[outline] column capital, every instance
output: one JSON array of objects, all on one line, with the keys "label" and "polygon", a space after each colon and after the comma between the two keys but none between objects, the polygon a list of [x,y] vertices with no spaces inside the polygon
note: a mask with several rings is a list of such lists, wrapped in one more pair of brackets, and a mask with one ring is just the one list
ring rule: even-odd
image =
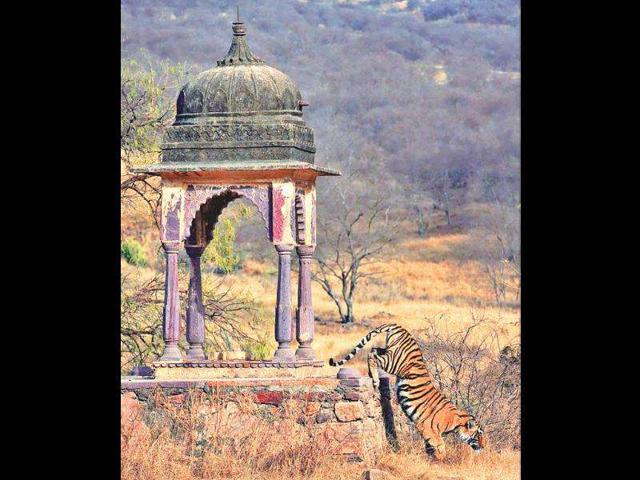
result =
[{"label": "column capital", "polygon": [[162,246],[164,250],[167,254],[172,253],[178,253],[180,249],[182,242],[180,241],[162,241]]},{"label": "column capital", "polygon": [[190,257],[201,257],[206,247],[205,246],[197,245],[185,245],[185,249],[187,253]]},{"label": "column capital", "polygon": [[281,254],[285,254],[289,253],[290,254],[293,250],[295,245],[291,244],[275,244],[275,248],[278,253]]},{"label": "column capital", "polygon": [[296,247],[296,251],[299,257],[309,257],[313,256],[316,246],[314,245],[300,245]]}]

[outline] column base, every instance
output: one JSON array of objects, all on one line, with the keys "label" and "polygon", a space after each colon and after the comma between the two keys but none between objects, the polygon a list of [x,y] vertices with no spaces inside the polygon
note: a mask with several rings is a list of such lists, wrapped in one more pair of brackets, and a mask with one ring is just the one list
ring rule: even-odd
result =
[{"label": "column base", "polygon": [[201,361],[208,360],[203,349],[202,345],[191,345],[186,353],[186,361]]},{"label": "column base", "polygon": [[182,355],[179,348],[177,344],[166,344],[162,356],[158,359],[159,361],[174,362],[182,362]]},{"label": "column base", "polygon": [[293,350],[290,346],[285,346],[287,347],[279,346],[274,355],[273,360],[278,361],[295,361],[296,356]]},{"label": "column base", "polygon": [[302,346],[302,344],[296,351],[295,355],[296,359],[301,360],[315,360],[316,358],[315,352],[311,346],[307,345]]}]

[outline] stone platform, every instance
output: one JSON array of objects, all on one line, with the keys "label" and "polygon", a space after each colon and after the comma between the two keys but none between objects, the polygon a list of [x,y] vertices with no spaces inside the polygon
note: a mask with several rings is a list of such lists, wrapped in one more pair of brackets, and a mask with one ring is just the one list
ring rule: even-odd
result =
[{"label": "stone platform", "polygon": [[[208,435],[210,439],[221,439],[230,434],[231,441],[242,441],[243,435],[265,435],[265,441],[275,440],[286,425],[296,427],[288,433],[308,440],[329,454],[343,456],[352,460],[369,462],[374,460],[382,453],[386,441],[383,398],[372,386],[371,380],[350,369],[343,369],[336,378],[336,367],[307,367],[274,370],[275,367],[259,367],[236,370],[267,371],[276,376],[283,371],[311,368],[332,371],[330,376],[311,378],[284,377],[252,378],[176,379],[122,377],[121,384],[122,422],[129,418],[157,418],[165,413],[157,409],[163,402],[179,409],[196,409],[202,425],[198,428],[201,435]],[[168,371],[186,371],[189,367],[164,367]],[[131,410],[144,413],[133,416],[124,413]],[[223,371],[229,367],[214,367]],[[190,368],[196,372],[202,368]]]},{"label": "stone platform", "polygon": [[225,378],[314,378],[335,377],[336,371],[335,367],[329,367],[322,361],[298,361],[248,360],[210,360],[199,362],[153,362],[154,376],[158,380],[181,379],[199,379],[203,380]]}]

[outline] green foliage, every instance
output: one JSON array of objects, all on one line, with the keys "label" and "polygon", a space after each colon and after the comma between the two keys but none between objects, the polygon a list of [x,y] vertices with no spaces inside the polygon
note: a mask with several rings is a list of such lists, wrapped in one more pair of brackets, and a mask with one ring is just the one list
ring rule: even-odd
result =
[{"label": "green foliage", "polygon": [[171,121],[175,114],[175,98],[177,94],[177,88],[183,84],[186,78],[186,71],[183,64],[173,64],[168,61],[155,61],[143,52],[140,59],[123,59],[121,70],[121,147],[124,161],[129,162],[133,157],[138,158],[149,153],[159,152],[159,145],[164,127]]},{"label": "green foliage", "polygon": [[250,359],[255,360],[264,360],[270,358],[274,347],[271,341],[266,338],[266,336],[263,336],[258,339],[247,343],[244,349],[249,352]]},{"label": "green foliage", "polygon": [[148,264],[144,255],[144,251],[142,245],[136,239],[128,238],[121,242],[121,257],[125,259],[129,264],[136,266],[146,266]]},{"label": "green foliage", "polygon": [[223,344],[224,344],[226,351],[231,351],[235,348],[233,348],[233,343],[228,332],[223,330],[220,331],[220,336]]},{"label": "green foliage", "polygon": [[250,206],[246,204],[240,204],[238,211],[238,219],[247,218],[251,217],[253,213],[253,212]]},{"label": "green foliage", "polygon": [[238,269],[240,265],[240,255],[236,252],[234,248],[236,233],[233,220],[229,218],[225,218],[218,222],[214,230],[213,238],[205,250],[202,257],[202,262],[206,264],[211,264],[215,265],[217,271],[221,273],[230,273]]},{"label": "green foliage", "polygon": [[241,219],[248,218],[254,213],[249,205],[240,203],[229,208],[227,217],[219,220],[213,232],[213,238],[205,250],[202,257],[202,262],[206,264],[211,264],[215,266],[217,272],[222,273],[230,273],[238,269],[241,264],[241,256],[236,250],[235,246],[236,234],[236,225]]}]

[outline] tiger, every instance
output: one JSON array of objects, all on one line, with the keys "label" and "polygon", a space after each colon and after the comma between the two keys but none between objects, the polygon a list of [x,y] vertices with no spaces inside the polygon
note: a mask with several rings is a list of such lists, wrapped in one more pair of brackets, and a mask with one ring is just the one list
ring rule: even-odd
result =
[{"label": "tiger", "polygon": [[374,388],[378,389],[379,383],[378,368],[389,374],[397,376],[397,399],[404,413],[414,424],[425,442],[425,452],[439,461],[445,458],[445,443],[441,435],[454,432],[475,451],[479,451],[486,446],[487,442],[482,428],[474,416],[458,408],[435,387],[428,371],[419,346],[407,330],[396,324],[386,324],[378,327],[368,333],[345,358],[339,361],[330,358],[329,362],[330,366],[341,366],[350,360],[374,337],[386,331],[386,348],[372,348],[368,356],[368,365],[369,375],[372,379]]}]

